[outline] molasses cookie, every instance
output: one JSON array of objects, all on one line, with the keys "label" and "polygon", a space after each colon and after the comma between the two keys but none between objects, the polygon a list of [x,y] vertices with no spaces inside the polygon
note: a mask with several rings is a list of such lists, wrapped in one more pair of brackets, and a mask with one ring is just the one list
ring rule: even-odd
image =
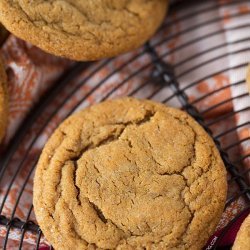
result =
[{"label": "molasses cookie", "polygon": [[0,0],[0,20],[10,32],[50,53],[76,60],[94,60],[106,57],[111,57],[131,50],[140,46],[153,35],[162,22],[164,18],[169,0],[121,0],[117,1],[111,0],[62,0],[42,1],[38,0],[28,1],[19,0],[15,1],[9,0]]},{"label": "molasses cookie", "polygon": [[239,232],[237,234],[236,239],[234,243],[233,250],[250,250],[250,215],[248,215],[248,216],[244,221],[241,226]]},{"label": "molasses cookie", "polygon": [[49,140],[43,151],[37,167],[34,183],[34,207],[37,220],[44,234],[56,249],[202,249],[209,237],[214,231],[223,211],[227,192],[226,171],[214,142],[197,122],[187,114],[181,111],[155,102],[130,98],[124,98],[101,103],[88,108],[70,117],[62,123]]},{"label": "molasses cookie", "polygon": [[0,58],[0,142],[1,142],[5,134],[6,127],[8,118],[8,104],[7,87],[7,79],[5,69],[2,60],[1,56]]}]

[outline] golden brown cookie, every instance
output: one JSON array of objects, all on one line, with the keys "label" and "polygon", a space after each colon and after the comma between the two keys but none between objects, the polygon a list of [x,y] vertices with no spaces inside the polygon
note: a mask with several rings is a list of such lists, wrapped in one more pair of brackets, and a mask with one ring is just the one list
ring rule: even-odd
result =
[{"label": "golden brown cookie", "polygon": [[3,63],[1,57],[0,58],[0,144],[5,134],[6,127],[8,118],[8,104],[7,85],[7,79],[6,74]]},{"label": "golden brown cookie", "polygon": [[101,103],[86,109],[70,117],[62,123],[50,139],[44,149],[37,167],[34,183],[34,207],[37,220],[44,234],[56,249],[201,249],[214,230],[221,216],[224,207],[227,191],[226,172],[222,161],[213,141],[200,126],[187,114],[179,110],[150,101],[125,98]]},{"label": "golden brown cookie", "polygon": [[46,51],[56,55],[83,61],[90,60],[94,60],[106,57],[111,57],[131,50],[140,46],[151,37],[163,21],[167,8],[168,0],[73,0],[58,0],[42,1],[38,0],[28,1],[19,0],[15,1],[9,0],[0,0],[0,20],[6,27],[10,31],[17,36],[37,46]]},{"label": "golden brown cookie", "polygon": [[244,221],[241,226],[240,229],[237,234],[236,239],[235,241],[232,249],[235,250],[250,250],[250,215],[248,215],[248,216]]}]

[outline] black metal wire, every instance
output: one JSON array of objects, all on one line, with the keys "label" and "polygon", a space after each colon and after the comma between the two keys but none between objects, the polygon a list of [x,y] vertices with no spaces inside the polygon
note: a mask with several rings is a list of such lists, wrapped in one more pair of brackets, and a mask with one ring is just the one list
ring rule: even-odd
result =
[{"label": "black metal wire", "polygon": [[[239,175],[237,176],[231,176],[231,177],[228,181],[228,185],[230,185],[238,179],[236,178],[240,178],[247,182],[248,184],[248,191],[250,191],[249,188],[250,190],[250,180],[247,178],[250,177],[250,176],[248,176],[246,175],[250,172],[250,168],[248,169],[247,169],[239,171]],[[234,164],[237,164],[238,166],[242,166],[241,165],[234,162]]]},{"label": "black metal wire", "polygon": [[225,151],[228,151],[234,147],[238,146],[244,142],[249,140],[250,142],[250,137],[249,137],[239,140],[238,141],[223,148]]},{"label": "black metal wire", "polygon": [[226,53],[221,55],[208,60],[197,65],[192,67],[193,68],[188,69],[180,74],[177,75],[178,78],[180,78],[187,74],[188,74],[193,71],[198,69],[210,63],[226,57],[240,53],[247,52],[245,51],[250,51],[250,48],[243,48],[245,49],[236,50],[238,51],[228,52]]},{"label": "black metal wire", "polygon": [[[185,20],[201,14],[203,14],[210,11],[218,9],[218,8],[222,5],[217,2],[217,4],[213,6],[200,9],[200,10],[192,12],[192,13],[184,15],[172,21],[166,22],[165,25],[171,25],[175,23],[176,21],[180,22],[181,21],[185,21]],[[197,0],[193,0],[185,1],[187,0],[182,0],[173,5],[172,10],[173,12],[178,11],[185,8],[190,7],[190,5],[198,3],[197,2]],[[228,6],[235,5],[241,3],[248,3],[248,0],[232,0],[228,2],[223,4],[223,6]]]},{"label": "black metal wire", "polygon": [[[219,74],[227,72],[231,70],[238,69],[244,67],[245,67],[249,64],[246,63],[242,63],[244,64],[240,64],[232,67],[228,67],[218,71],[214,72],[211,74],[204,77],[193,82],[189,84],[180,90],[185,91],[196,85],[197,85],[201,82],[206,80],[207,79]],[[172,95],[164,100],[164,103],[167,103],[168,102],[175,97],[175,94],[172,94]]]},{"label": "black metal wire", "polygon": [[249,95],[248,93],[243,93],[245,94],[241,94],[237,96],[229,98],[213,106],[206,109],[201,112],[203,116],[206,112],[207,113],[217,108],[233,101],[234,100],[239,99],[245,97]]},{"label": "black metal wire", "polygon": [[19,250],[23,249],[22,248],[23,241],[25,233],[27,230],[27,225],[31,223],[33,223],[29,221],[30,216],[33,208],[33,205],[31,205],[27,215],[26,218],[25,222],[22,228],[21,229],[21,234],[19,246]]},{"label": "black metal wire", "polygon": [[[178,78],[182,77],[186,74],[191,72],[209,63],[217,60],[224,57],[235,54],[244,52],[249,50],[249,48],[245,48],[237,51],[227,53],[222,55],[206,61],[176,76]],[[239,81],[241,82],[233,83],[233,84],[222,87],[219,89],[213,91],[215,92],[211,92],[196,100],[195,101],[193,104],[202,100],[207,97],[224,89],[244,83],[246,81]],[[113,89],[112,93],[109,94],[109,96],[119,88],[127,81],[143,70],[144,70],[151,65],[147,64],[132,75],[131,75],[117,86],[117,87]],[[152,59],[152,63],[157,63],[157,61],[162,60],[163,56],[162,55],[157,58]],[[149,83],[147,82],[142,86],[138,87],[139,88],[135,90],[129,95],[132,95],[139,91],[141,88]],[[163,84],[159,89],[154,92],[150,97],[151,98],[161,90],[165,87],[164,86]],[[167,102],[174,97],[175,97],[174,93],[172,96],[162,102]],[[203,80],[205,80],[206,79],[202,79],[195,82],[197,84]],[[103,100],[104,100],[109,97],[107,96],[102,99]],[[178,65],[182,64],[183,62],[182,60]],[[173,65],[174,68],[177,65]],[[194,82],[192,86],[195,86]],[[240,67],[243,65],[238,65]],[[186,61],[188,60],[183,60]],[[210,77],[209,75],[208,78]]]},{"label": "black metal wire", "polygon": [[[229,205],[234,202],[244,195],[248,193],[246,192],[249,192],[249,189],[248,188],[244,190],[242,190],[233,196],[228,199],[227,199],[225,207],[231,206]],[[239,178],[242,176],[237,176],[237,178]]]},{"label": "black metal wire", "polygon": [[38,235],[37,240],[36,249],[39,249],[40,241],[42,234],[42,232],[39,228],[37,233]]},{"label": "black metal wire", "polygon": [[214,125],[215,124],[220,122],[235,115],[235,114],[243,112],[249,110],[250,107],[247,107],[236,111],[232,111],[223,115],[219,116],[221,117],[216,118],[209,122],[207,122],[207,126],[209,126],[209,127]]},{"label": "black metal wire", "polygon": [[[218,35],[229,31],[237,30],[241,28],[249,28],[249,24],[244,24],[242,25],[236,26],[218,30],[219,31],[214,31],[200,37],[194,39],[188,42],[183,45],[179,46],[177,49],[178,50],[184,48],[181,46],[187,46],[203,40],[212,36]],[[163,40],[151,45],[154,46],[156,48],[164,43],[189,32],[207,25],[218,21],[222,21],[223,20],[221,17],[220,19],[216,19],[204,22],[186,29],[186,30],[181,31],[174,34],[165,38]],[[228,16],[232,18],[233,17],[241,16],[242,14],[241,15],[237,14],[238,15],[234,15]],[[175,53],[176,49],[171,50]],[[249,15],[249,13],[245,13],[245,15]]]},{"label": "black metal wire", "polygon": [[238,164],[242,161],[243,161],[248,158],[250,158],[250,154],[242,156],[239,158],[239,159],[233,162],[234,164]]},{"label": "black metal wire", "polygon": [[[243,176],[246,176],[246,174],[250,173],[250,169],[248,169],[244,171],[241,173]],[[249,181],[249,180],[248,179],[248,181]]]},{"label": "black metal wire", "polygon": [[235,83],[229,84],[220,88],[214,90],[204,95],[199,98],[198,98],[192,102],[191,103],[192,105],[196,104],[196,103],[201,101],[208,97],[209,97],[223,90],[230,88],[234,86],[239,86],[237,85],[245,84],[245,80],[241,80],[243,81],[239,81]]},{"label": "black metal wire", "polygon": [[[182,65],[190,61],[200,57],[204,55],[214,51],[218,49],[223,48],[228,46],[233,45],[244,42],[249,41],[249,38],[244,38],[235,41],[229,42],[214,46],[208,49],[206,49],[181,61],[175,64],[174,65],[175,69],[177,67],[183,66]],[[170,55],[169,53],[165,53],[160,56],[164,58],[169,55]]]},{"label": "black metal wire", "polygon": [[219,134],[213,137],[216,139],[218,139],[223,136],[224,136],[229,133],[237,131],[237,129],[238,129],[245,126],[250,125],[250,122],[245,122],[245,123],[238,125]]},{"label": "black metal wire", "polygon": [[[210,92],[207,94],[199,98],[198,98],[192,102],[190,102],[192,105],[212,95],[225,89],[245,83],[245,80],[241,80],[241,81],[235,83],[229,84],[220,88]],[[246,64],[242,64],[231,68],[228,68],[219,72],[219,73],[217,72],[204,78],[198,80],[190,84],[183,89],[184,90],[193,87],[203,81],[217,74],[222,73],[225,71],[228,71],[232,69],[236,69],[241,67],[246,66]],[[172,94],[164,100],[162,101],[165,103],[169,102],[169,101],[175,97],[176,97],[175,94]],[[161,91],[165,86],[163,84],[153,95],[152,93],[152,97]],[[155,62],[158,60],[159,60],[158,58]],[[178,75],[175,77],[179,77]],[[181,64],[183,63],[181,62],[180,62]],[[175,66],[172,67],[175,68]]]}]

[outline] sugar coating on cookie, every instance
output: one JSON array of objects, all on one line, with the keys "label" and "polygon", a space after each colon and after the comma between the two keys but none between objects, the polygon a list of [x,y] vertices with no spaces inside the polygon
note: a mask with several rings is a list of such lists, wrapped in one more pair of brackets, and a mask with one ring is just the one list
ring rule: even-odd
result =
[{"label": "sugar coating on cookie", "polygon": [[246,219],[243,222],[240,228],[240,229],[237,234],[236,239],[233,246],[232,250],[250,250],[250,215],[248,215]]},{"label": "sugar coating on cookie", "polygon": [[0,56],[0,144],[5,134],[7,124],[8,116],[8,104],[7,85],[7,78],[5,70],[2,60]]},{"label": "sugar coating on cookie", "polygon": [[130,98],[125,98],[100,103],[84,110],[70,117],[60,125],[48,142],[43,151],[37,167],[34,183],[34,207],[37,220],[45,236],[53,245],[57,249],[201,249],[215,229],[223,211],[227,192],[226,171],[219,154],[213,141],[200,126],[188,115],[184,112],[155,102]]},{"label": "sugar coating on cookie", "polygon": [[163,21],[169,0],[73,0],[58,0],[42,1],[38,0],[28,1],[19,0],[15,1],[11,0],[0,0],[0,21],[15,35],[37,46],[46,51],[56,55],[78,60],[94,60],[106,57],[111,57],[131,50],[140,46],[152,36]]}]

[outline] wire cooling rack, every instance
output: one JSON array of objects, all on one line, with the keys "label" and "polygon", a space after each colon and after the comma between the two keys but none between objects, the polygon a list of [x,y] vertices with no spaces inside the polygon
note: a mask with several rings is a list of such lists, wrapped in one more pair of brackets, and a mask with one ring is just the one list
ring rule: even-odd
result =
[{"label": "wire cooling rack", "polygon": [[[93,102],[98,102],[115,97],[125,95],[157,100],[167,104],[182,108],[195,118],[214,139],[223,159],[229,175],[228,180],[229,189],[233,188],[233,192],[229,193],[225,211],[241,198],[245,205],[234,217],[239,216],[250,204],[250,187],[248,178],[250,170],[242,167],[244,162],[249,159],[250,155],[239,151],[239,147],[244,143],[250,143],[250,136],[240,139],[236,135],[237,130],[250,126],[250,121],[234,124],[234,116],[250,111],[250,101],[247,91],[216,102],[204,109],[199,103],[208,101],[212,98],[221,97],[228,90],[245,84],[244,76],[236,81],[230,80],[225,84],[214,89],[209,89],[203,95],[196,98],[192,98],[193,89],[200,85],[205,81],[221,74],[225,74],[246,68],[247,62],[231,65],[224,65],[224,59],[236,55],[241,56],[249,52],[250,29],[250,23],[240,23],[232,27],[219,26],[227,18],[238,18],[250,15],[250,10],[237,13],[227,13],[226,17],[205,18],[203,22],[196,22],[195,17],[201,15],[208,17],[218,9],[222,3],[225,8],[247,3],[249,0],[237,1],[207,1],[198,8],[192,8],[200,1],[180,1],[171,7],[168,17],[155,38],[138,51],[115,58],[92,63],[76,63],[60,78],[33,109],[22,124],[6,150],[0,157],[0,187],[4,197],[0,201],[0,224],[5,230],[5,237],[1,242],[1,249],[10,249],[8,246],[13,232],[19,235],[17,240],[19,249],[40,249],[43,236],[33,214],[32,194],[27,193],[27,186],[32,184],[36,164],[42,148],[36,149],[37,142],[45,141],[44,132],[49,136],[58,124],[69,115]],[[10,196],[10,191],[21,178],[21,186],[14,195],[15,203],[8,215],[4,212],[5,205]],[[230,41],[221,39],[229,32],[237,32],[241,31],[247,35]],[[221,108],[241,100],[249,103],[243,107],[237,110],[230,108],[223,112]],[[22,216],[16,216],[23,199],[29,205]],[[188,41],[171,47],[171,42],[181,37],[189,36]],[[36,242],[31,248],[27,247],[25,239],[28,234]],[[214,127],[219,126],[222,121],[232,125],[218,132]],[[194,74],[199,71],[198,79],[188,78],[189,74]],[[244,45],[232,51],[227,48],[232,45]],[[180,23],[190,23],[182,30],[178,28]],[[177,53],[181,54],[181,60],[170,58]],[[12,176],[8,177],[6,173],[11,166]],[[199,47],[200,42],[205,43],[201,50],[194,49]],[[219,114],[214,118],[209,115],[215,111]],[[225,143],[225,137],[230,138],[229,143]],[[22,149],[24,141],[29,145]],[[222,234],[226,232],[228,227],[224,227]],[[191,37],[199,32],[200,36]],[[198,64],[192,63],[198,59]],[[72,99],[77,100],[73,105]],[[162,50],[166,46],[169,50]],[[185,11],[189,8],[194,11]],[[184,13],[179,16],[175,13]],[[189,55],[184,54],[190,50]],[[212,247],[216,248],[216,244]]]}]

